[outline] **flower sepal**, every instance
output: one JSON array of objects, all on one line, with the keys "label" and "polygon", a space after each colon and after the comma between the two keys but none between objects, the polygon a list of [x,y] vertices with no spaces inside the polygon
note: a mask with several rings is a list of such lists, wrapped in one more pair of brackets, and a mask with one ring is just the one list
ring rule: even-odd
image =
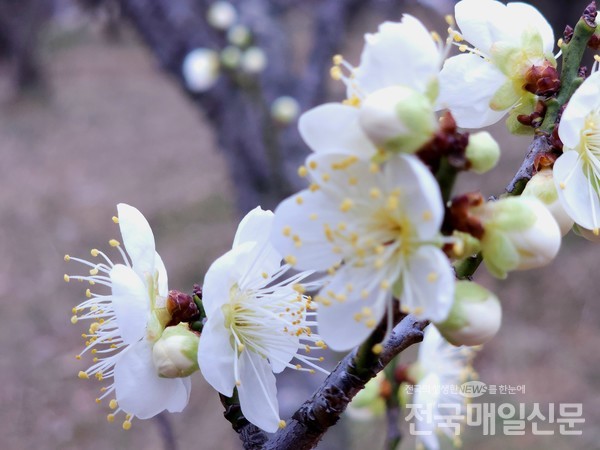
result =
[{"label": "flower sepal", "polygon": [[197,359],[197,355],[199,338],[198,334],[190,330],[188,325],[184,323],[177,324],[179,325],[167,327],[152,348],[152,356],[154,364],[160,377],[167,378],[174,378],[187,377],[199,369]]}]

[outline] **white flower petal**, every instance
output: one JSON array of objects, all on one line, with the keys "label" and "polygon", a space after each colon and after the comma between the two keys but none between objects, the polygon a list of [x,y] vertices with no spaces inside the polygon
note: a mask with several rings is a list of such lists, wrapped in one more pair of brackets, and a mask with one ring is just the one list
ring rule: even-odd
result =
[{"label": "white flower petal", "polygon": [[519,19],[511,16],[508,11],[505,5],[498,1],[492,0],[462,0],[455,5],[455,18],[457,23],[464,38],[474,46],[483,52],[489,55],[492,46],[497,42],[515,43],[515,46],[519,46],[523,29],[519,27]]},{"label": "white flower petal", "polygon": [[363,132],[359,124],[359,108],[348,106],[337,103],[328,103],[314,108],[301,115],[298,125],[301,136],[310,148],[317,153],[332,153],[353,154],[365,159],[372,157],[376,151],[374,146]]},{"label": "white flower petal", "polygon": [[576,223],[587,229],[592,229],[597,228],[600,222],[600,201],[597,193],[594,189],[590,189],[590,180],[585,175],[583,162],[576,151],[567,151],[554,163],[554,178],[561,203],[565,210]]},{"label": "white flower petal", "polygon": [[152,351],[151,344],[147,341],[143,340],[125,350],[117,362],[114,369],[114,382],[117,402],[124,411],[142,419],[146,419],[152,417],[166,409],[172,412],[180,412],[187,404],[189,399],[190,385],[189,379],[175,378],[171,379],[159,377],[152,361]]},{"label": "white flower petal", "polygon": [[142,339],[145,334],[147,321],[150,308],[150,301],[146,286],[133,269],[117,263],[110,272],[110,276],[112,287],[112,304],[121,336],[125,344],[129,345],[133,344]]},{"label": "white flower petal", "polygon": [[275,377],[267,360],[254,352],[248,351],[243,351],[240,357],[240,379],[241,383],[238,387],[238,393],[242,412],[247,420],[267,432],[273,432],[277,431],[280,421]]},{"label": "white flower petal", "polygon": [[561,118],[559,129],[559,136],[564,145],[569,149],[575,149],[579,144],[581,137],[581,132],[585,127],[585,123],[587,115],[600,108],[600,72],[595,72],[587,78],[584,82],[575,92],[571,98]]},{"label": "white flower petal", "polygon": [[359,67],[355,71],[355,81],[361,92],[366,95],[380,89],[396,85],[401,85],[412,88],[421,93],[425,93],[428,87],[438,74],[441,56],[438,48],[428,31],[417,18],[404,14],[400,23],[386,22],[380,25],[377,33],[365,35],[366,44],[362,53]]},{"label": "white flower petal", "polygon": [[532,29],[538,32],[542,38],[544,52],[549,55],[552,55],[555,43],[553,31],[551,26],[544,16],[533,6],[529,4],[520,2],[509,2],[506,6],[506,13],[510,23],[509,29],[513,34],[520,30],[520,34],[529,29]]},{"label": "white flower petal", "polygon": [[198,347],[198,363],[202,374],[208,383],[215,389],[222,394],[231,397],[235,386],[234,361],[236,355],[231,343],[232,336],[229,330],[225,328],[224,319],[223,314],[220,309],[216,309],[210,314],[201,334]]},{"label": "white flower petal", "polygon": [[[413,402],[421,408],[425,410],[432,410],[435,415],[437,412],[437,406],[440,399],[441,380],[436,373],[431,373],[418,383],[419,388],[415,392]],[[418,439],[426,450],[440,450],[438,438],[435,432],[436,428],[436,422],[433,417],[423,416],[421,421],[415,415],[415,427],[418,433]],[[436,358],[440,355],[432,355]],[[435,328],[430,326],[429,328]]]},{"label": "white flower petal", "polygon": [[232,247],[233,248],[247,242],[257,242],[261,243],[267,240],[273,220],[273,213],[269,210],[264,210],[259,206],[246,214],[239,224],[235,235]]},{"label": "white flower petal", "polygon": [[403,293],[400,304],[409,308],[417,317],[438,322],[442,321],[447,317],[452,305],[454,297],[454,272],[447,258],[440,248],[425,245],[419,248],[417,252],[409,258],[407,269],[402,273],[403,287]]},{"label": "white flower petal", "polygon": [[131,259],[134,270],[143,278],[148,274],[154,275],[155,261],[155,243],[153,234],[149,224],[145,218],[139,210],[129,205],[121,203],[117,205],[119,224],[124,246],[128,254]]},{"label": "white flower petal", "polygon": [[438,100],[439,108],[446,108],[450,109],[459,126],[465,128],[481,128],[497,122],[505,115],[506,111],[495,111],[490,108],[490,100],[507,79],[494,65],[473,54],[462,54],[451,58],[447,59],[440,74],[440,94]]},{"label": "white flower petal", "polygon": [[[384,315],[387,303],[391,300],[391,293],[382,291],[377,285],[366,299],[348,300],[343,302],[333,301],[328,307],[320,303],[317,311],[318,331],[322,338],[333,351],[346,351],[360,344],[374,331],[374,327],[378,325]],[[366,319],[364,313],[373,320],[374,326],[366,326],[366,320],[356,320],[361,313],[361,318]],[[328,290],[327,285],[323,290]]]},{"label": "white flower petal", "polygon": [[397,187],[401,187],[402,198],[405,200],[403,204],[404,212],[416,226],[416,233],[423,239],[429,239],[439,232],[444,216],[444,206],[439,186],[431,172],[418,158],[412,155],[399,155],[388,162],[384,169],[384,173],[386,186],[392,191]]},{"label": "white flower petal", "polygon": [[158,294],[162,297],[168,297],[168,277],[165,266],[159,254],[155,251],[155,270],[158,274]]}]

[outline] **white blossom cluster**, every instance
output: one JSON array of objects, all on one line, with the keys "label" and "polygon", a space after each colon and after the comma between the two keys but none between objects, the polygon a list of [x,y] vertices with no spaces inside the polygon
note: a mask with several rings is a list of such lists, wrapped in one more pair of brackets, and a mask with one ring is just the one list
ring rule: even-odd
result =
[{"label": "white blossom cluster", "polygon": [[[551,100],[558,90],[558,53],[551,27],[536,9],[524,3],[503,3],[493,0],[462,0],[457,3],[446,40],[431,32],[416,18],[405,14],[399,22],[383,22],[375,33],[368,34],[357,66],[336,54],[330,76],[345,83],[346,99],[314,107],[300,116],[298,124],[301,136],[312,152],[297,172],[307,180],[307,188],[282,201],[274,212],[255,208],[240,222],[231,250],[214,262],[204,277],[202,300],[203,314],[201,334],[182,323],[173,326],[166,307],[167,277],[148,224],[139,211],[127,205],[119,204],[117,217],[127,254],[116,240],[110,243],[122,254],[123,263],[114,263],[100,250],[91,250],[100,263],[68,257],[90,267],[89,275],[64,277],[110,288],[104,296],[86,291],[87,299],[74,308],[73,323],[84,318],[91,321],[84,351],[94,354],[94,365],[79,374],[81,378],[113,379],[98,400],[111,395],[110,407],[125,414],[125,429],[133,417],[148,418],[163,410],[181,411],[189,401],[189,375],[198,368],[206,380],[225,397],[237,396],[244,417],[265,431],[274,432],[285,425],[279,414],[275,375],[288,368],[309,372],[321,371],[319,350],[327,347],[344,352],[364,343],[379,325],[388,331],[383,341],[370,344],[374,353],[380,352],[400,312],[432,321],[419,360],[422,383],[458,380],[470,366],[473,348],[491,339],[501,326],[501,307],[496,295],[471,281],[461,280],[463,263],[480,258],[493,276],[504,279],[511,271],[538,268],[551,262],[559,251],[562,236],[576,224],[577,232],[594,241],[600,233],[600,76],[595,62],[591,75],[576,90],[561,116],[555,138],[560,140],[520,196],[507,195],[488,202],[475,193],[452,193],[453,179],[463,170],[483,174],[494,167],[500,155],[499,144],[485,131],[472,131],[493,124],[507,115],[511,132],[538,131],[539,121],[530,126],[522,116],[535,116],[537,105]],[[207,18],[214,27],[231,31],[237,16],[226,2],[217,2]],[[212,84],[204,79],[185,78],[201,90]],[[204,51],[202,67],[211,68],[217,63]],[[428,448],[438,448],[437,439],[421,442]],[[450,57],[456,47],[461,53]]]}]

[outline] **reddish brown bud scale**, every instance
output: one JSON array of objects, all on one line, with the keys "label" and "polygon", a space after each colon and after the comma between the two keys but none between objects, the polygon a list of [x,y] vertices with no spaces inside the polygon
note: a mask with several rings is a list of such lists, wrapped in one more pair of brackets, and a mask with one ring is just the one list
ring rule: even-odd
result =
[{"label": "reddish brown bud scale", "polygon": [[557,69],[548,62],[546,62],[540,66],[532,66],[527,72],[525,78],[526,82],[523,87],[526,90],[536,95],[545,96],[547,97],[555,94],[559,91],[561,84],[560,79],[560,75]]},{"label": "reddish brown bud scale", "polygon": [[571,40],[573,36],[574,32],[574,28],[572,26],[568,25],[567,25],[563,33],[563,42],[566,44],[568,44]]},{"label": "reddish brown bud scale", "polygon": [[455,197],[452,201],[447,214],[451,225],[453,229],[471,234],[474,238],[481,239],[484,233],[484,228],[479,218],[476,217],[471,214],[470,209],[481,205],[484,203],[484,199],[480,192],[471,192]]},{"label": "reddish brown bud scale", "polygon": [[199,319],[200,315],[199,310],[192,297],[192,296],[176,290],[170,290],[167,300],[167,309],[171,317],[171,319],[167,326],[173,326],[178,324],[181,322],[193,322]]},{"label": "reddish brown bud scale", "polygon": [[597,14],[597,10],[596,3],[595,1],[592,1],[586,8],[583,13],[582,18],[586,23],[588,25],[593,28],[597,27],[596,26],[595,22]]}]

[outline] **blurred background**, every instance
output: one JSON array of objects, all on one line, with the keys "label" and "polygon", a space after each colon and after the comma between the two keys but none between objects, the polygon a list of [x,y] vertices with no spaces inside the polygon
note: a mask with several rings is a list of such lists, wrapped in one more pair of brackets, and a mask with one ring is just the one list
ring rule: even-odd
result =
[{"label": "blurred background", "polygon": [[[130,432],[106,421],[107,408],[94,403],[99,384],[76,378],[89,361],[76,361],[85,325],[70,323],[71,308],[83,298],[84,287],[63,282],[63,274],[78,269],[63,262],[63,254],[86,257],[92,247],[107,248],[108,239],[120,236],[111,219],[120,201],[135,205],[145,214],[155,232],[157,247],[169,271],[170,287],[189,292],[215,258],[229,249],[240,214],[260,202],[267,208],[301,185],[294,171],[308,150],[298,139],[295,121],[276,121],[268,110],[281,95],[293,96],[302,111],[329,99],[342,99],[342,86],[327,80],[331,55],[341,51],[351,63],[358,63],[363,33],[375,31],[382,19],[398,20],[402,12],[413,13],[444,35],[443,15],[452,11],[453,1],[289,1],[281,0],[236,2],[240,19],[253,33],[252,45],[263,49],[267,65],[257,71],[223,70],[210,90],[196,93],[187,88],[180,72],[183,56],[197,46],[220,50],[226,43],[225,33],[206,22],[206,12],[211,2],[184,0],[84,0],[0,0],[0,333],[0,433],[3,449],[57,449],[174,448],[162,436],[169,421],[178,449],[240,449],[239,440],[223,416],[218,396],[197,374],[187,410],[162,420],[135,421]],[[557,260],[544,270],[511,274],[507,282],[497,283],[481,269],[476,278],[499,295],[505,309],[502,330],[482,352],[474,363],[484,383],[527,387],[523,394],[492,398],[488,401],[547,405],[551,402],[583,403],[584,434],[576,437],[559,436],[556,423],[545,428],[555,430],[554,436],[481,436],[481,429],[470,429],[463,435],[465,449],[600,449],[600,329],[598,247],[569,234]],[[507,136],[502,123],[494,129],[504,148],[500,167],[486,178],[465,177],[461,189],[482,189],[485,195],[501,192],[524,155],[529,139]],[[378,448],[384,424],[355,425],[346,418],[326,438],[323,449]],[[316,375],[308,381],[293,374],[279,381],[283,416],[289,416],[322,380]],[[557,38],[566,23],[574,24],[587,2],[536,2],[556,28]],[[403,363],[412,361],[415,349],[402,356]],[[415,448],[408,436],[401,449]],[[280,40],[293,50],[287,53]]]}]

